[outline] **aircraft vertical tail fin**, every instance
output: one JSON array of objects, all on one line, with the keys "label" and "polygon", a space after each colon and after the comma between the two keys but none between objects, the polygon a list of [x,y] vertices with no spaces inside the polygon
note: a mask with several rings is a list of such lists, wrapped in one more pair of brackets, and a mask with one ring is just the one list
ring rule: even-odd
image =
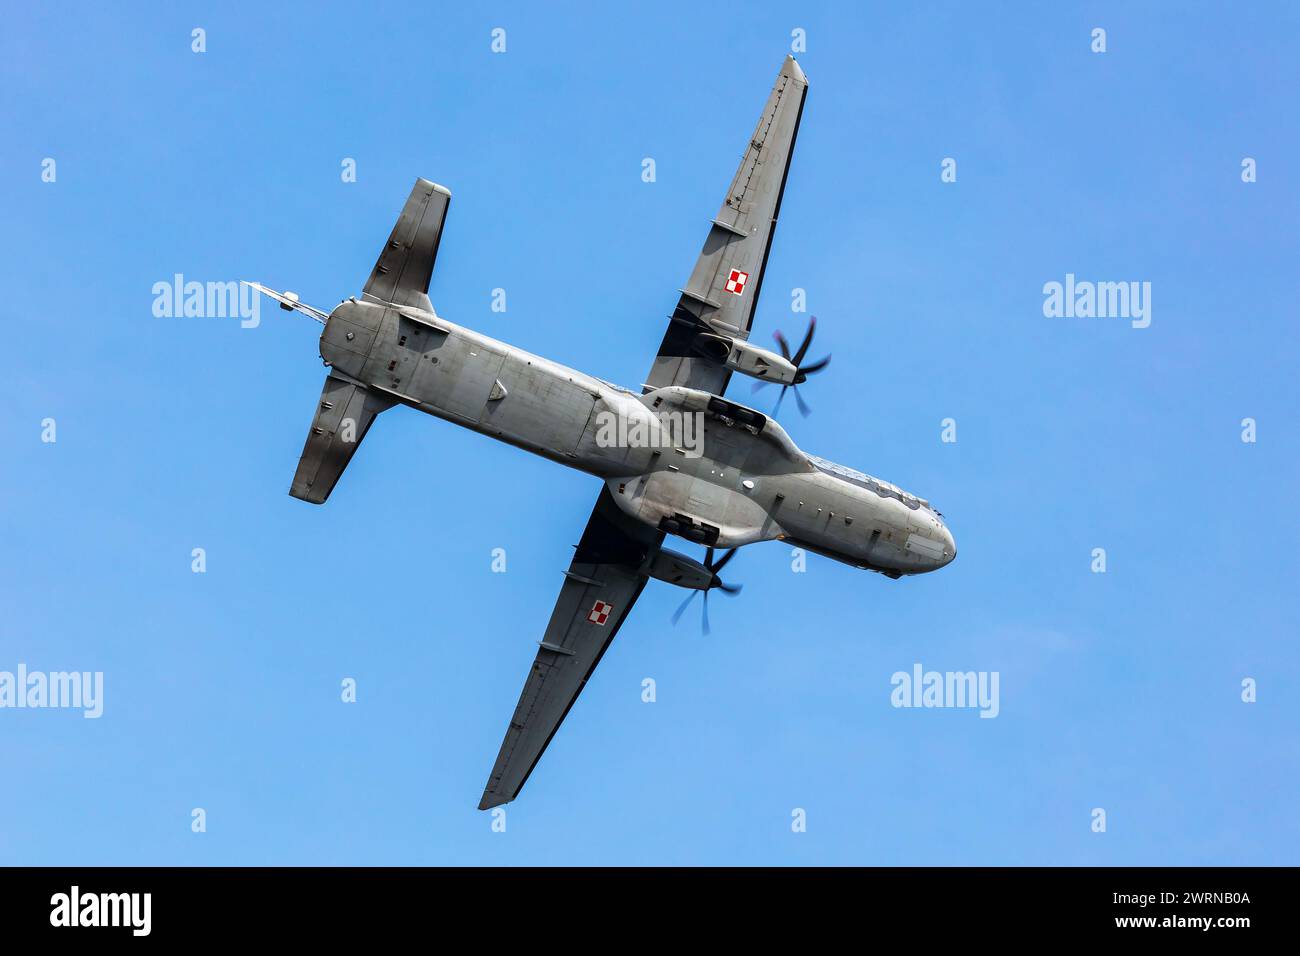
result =
[{"label": "aircraft vertical tail fin", "polygon": [[309,433],[290,490],[292,496],[314,504],[324,503],[377,415],[394,404],[393,400],[377,394],[331,371],[327,376]]}]

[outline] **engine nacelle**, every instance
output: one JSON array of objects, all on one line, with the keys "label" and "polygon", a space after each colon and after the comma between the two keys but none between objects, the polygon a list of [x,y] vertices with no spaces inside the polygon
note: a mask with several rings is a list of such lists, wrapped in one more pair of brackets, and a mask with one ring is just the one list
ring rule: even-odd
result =
[{"label": "engine nacelle", "polygon": [[670,549],[660,548],[651,560],[645,570],[652,577],[680,587],[696,590],[706,590],[713,584],[714,574],[700,562]]},{"label": "engine nacelle", "polygon": [[795,365],[781,355],[755,345],[745,340],[732,338],[703,331],[697,335],[692,344],[696,351],[729,369],[754,378],[783,385],[794,385],[798,371]]}]

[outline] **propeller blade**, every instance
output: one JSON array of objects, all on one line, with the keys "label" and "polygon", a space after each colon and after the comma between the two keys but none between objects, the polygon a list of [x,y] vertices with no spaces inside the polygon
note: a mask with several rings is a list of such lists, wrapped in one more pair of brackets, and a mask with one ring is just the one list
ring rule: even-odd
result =
[{"label": "propeller blade", "polygon": [[813,374],[822,370],[828,365],[831,359],[829,354],[822,359],[808,365],[800,367],[800,372],[805,376]]},{"label": "propeller blade", "polygon": [[717,590],[729,596],[734,596],[740,593],[743,589],[743,585],[739,584],[724,584],[726,583],[718,585]]},{"label": "propeller blade", "polygon": [[681,617],[691,602],[692,602],[699,592],[693,590],[686,599],[677,609],[672,616],[671,621],[675,627]]},{"label": "propeller blade", "polygon": [[726,565],[734,556],[737,552],[738,548],[732,548],[715,564],[710,561],[706,561],[706,565],[715,575],[723,569]]},{"label": "propeller blade", "polygon": [[776,417],[779,413],[780,408],[787,390],[790,386],[782,386],[779,396],[771,416]]},{"label": "propeller blade", "polygon": [[798,350],[790,360],[797,367],[800,365],[807,353],[813,339],[816,326],[816,316],[810,317],[807,333]]},{"label": "propeller blade", "polygon": [[791,355],[787,341],[783,333],[778,330],[773,335],[779,346],[782,356],[787,360],[791,360]]},{"label": "propeller blade", "polygon": [[704,635],[707,636],[710,634],[710,629],[708,611],[708,598],[709,592],[705,590],[702,608],[702,630]]},{"label": "propeller blade", "polygon": [[769,380],[765,380],[761,379],[756,381],[755,381],[751,388],[751,392],[756,392],[773,383]]},{"label": "propeller blade", "polygon": [[797,406],[802,416],[806,418],[811,413],[811,409],[801,396],[797,387],[793,387],[793,391]]}]

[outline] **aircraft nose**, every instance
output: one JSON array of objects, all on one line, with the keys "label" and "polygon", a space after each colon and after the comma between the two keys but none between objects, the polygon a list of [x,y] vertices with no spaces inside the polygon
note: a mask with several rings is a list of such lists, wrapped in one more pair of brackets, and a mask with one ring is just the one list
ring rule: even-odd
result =
[{"label": "aircraft nose", "polygon": [[944,555],[940,563],[940,567],[945,566],[950,563],[955,557],[957,551],[954,538],[949,528],[945,524],[941,528],[941,535],[944,545]]}]

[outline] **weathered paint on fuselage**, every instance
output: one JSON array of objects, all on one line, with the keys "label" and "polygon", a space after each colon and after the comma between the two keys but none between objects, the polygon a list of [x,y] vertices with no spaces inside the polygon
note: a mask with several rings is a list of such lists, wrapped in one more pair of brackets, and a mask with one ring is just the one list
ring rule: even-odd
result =
[{"label": "weathered paint on fuselage", "polygon": [[[399,402],[604,479],[620,507],[643,522],[700,543],[729,547],[778,538],[846,563],[896,576],[934,570],[952,561],[956,547],[940,516],[920,500],[888,484],[808,456],[796,447],[777,421],[706,393],[672,386],[638,394],[414,309],[348,299],[331,313],[321,338],[321,357],[339,373]],[[702,440],[685,448],[663,424],[674,416],[691,415],[703,426]],[[610,441],[609,422],[639,425],[619,433],[639,433],[638,442]]]}]

